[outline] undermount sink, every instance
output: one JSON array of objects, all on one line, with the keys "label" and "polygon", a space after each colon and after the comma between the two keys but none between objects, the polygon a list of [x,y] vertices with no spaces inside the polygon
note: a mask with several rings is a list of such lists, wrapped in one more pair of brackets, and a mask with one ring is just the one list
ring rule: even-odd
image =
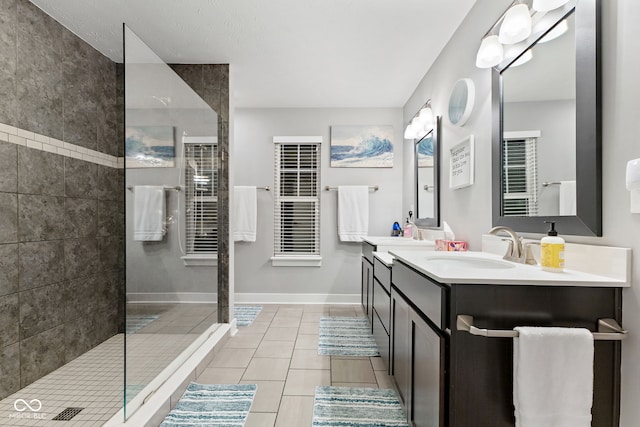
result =
[{"label": "undermount sink", "polygon": [[506,261],[495,259],[489,259],[484,257],[455,253],[447,253],[445,254],[441,254],[429,256],[426,258],[428,262],[436,262],[438,267],[447,268],[458,268],[481,269],[508,269],[516,267],[513,263]]}]

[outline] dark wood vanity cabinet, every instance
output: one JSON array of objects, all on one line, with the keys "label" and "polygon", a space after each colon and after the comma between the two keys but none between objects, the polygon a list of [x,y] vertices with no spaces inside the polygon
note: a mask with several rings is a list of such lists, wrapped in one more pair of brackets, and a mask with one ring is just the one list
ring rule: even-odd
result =
[{"label": "dark wood vanity cabinet", "polygon": [[[391,373],[410,422],[417,426],[486,427],[511,427],[515,425],[513,410],[513,338],[487,338],[456,330],[457,315],[472,315],[478,328],[510,330],[517,326],[548,326],[583,327],[595,331],[598,318],[612,318],[621,323],[621,289],[596,287],[450,284],[438,283],[396,259],[392,269],[391,312]],[[594,376],[593,427],[618,427],[619,417],[620,363],[620,341],[595,341]]]},{"label": "dark wood vanity cabinet", "polygon": [[375,246],[363,241],[362,250],[362,261],[361,284],[361,303],[363,310],[369,320],[370,324],[372,324],[373,304],[373,253],[375,250]]}]

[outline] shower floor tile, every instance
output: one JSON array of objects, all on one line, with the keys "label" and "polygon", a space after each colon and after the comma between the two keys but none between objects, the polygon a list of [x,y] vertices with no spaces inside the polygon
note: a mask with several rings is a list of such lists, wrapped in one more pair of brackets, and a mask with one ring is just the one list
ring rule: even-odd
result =
[{"label": "shower floor tile", "polygon": [[[125,334],[118,334],[39,380],[0,401],[0,426],[101,426],[122,408],[123,398],[124,364],[123,353]],[[127,314],[150,314],[160,316],[134,333],[126,335],[127,355],[127,399],[129,400],[139,392],[198,337],[203,322],[211,321],[215,305],[174,304],[170,305],[129,305]],[[52,419],[69,407],[85,408],[69,421],[57,421]],[[181,322],[181,330],[194,333],[171,334],[176,322]]]}]

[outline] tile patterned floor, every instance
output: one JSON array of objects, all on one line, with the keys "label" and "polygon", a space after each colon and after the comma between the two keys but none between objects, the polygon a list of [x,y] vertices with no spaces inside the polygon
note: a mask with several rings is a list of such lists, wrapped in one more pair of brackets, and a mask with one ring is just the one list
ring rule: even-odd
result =
[{"label": "tile patterned floor", "polygon": [[[0,401],[0,426],[44,426],[86,427],[101,426],[122,408],[123,392],[123,360],[124,334],[119,334],[30,385]],[[159,314],[159,318],[133,334],[127,335],[127,383],[134,389],[140,390],[185,349],[205,330],[204,325],[215,323],[215,305],[207,304],[139,305],[132,310],[139,314]],[[55,421],[51,419],[68,407],[78,407],[85,408],[70,421]],[[39,412],[33,412],[19,403],[18,408],[27,410],[20,412],[13,407],[17,399],[23,399],[27,402],[37,399],[43,404]]]},{"label": "tile patterned floor", "polygon": [[310,426],[312,422],[315,387],[321,385],[356,387],[393,388],[380,357],[319,356],[317,352],[320,316],[362,316],[361,307],[354,305],[263,305],[263,310],[249,327],[240,327],[236,336],[229,339],[209,365],[197,378],[197,382],[222,383],[258,383],[257,393],[245,427],[273,427]]}]

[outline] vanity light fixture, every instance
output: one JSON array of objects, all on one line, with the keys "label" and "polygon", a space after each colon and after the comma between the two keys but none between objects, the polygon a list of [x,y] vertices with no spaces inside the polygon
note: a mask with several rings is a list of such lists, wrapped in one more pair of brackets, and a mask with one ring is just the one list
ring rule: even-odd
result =
[{"label": "vanity light fixture", "polygon": [[532,49],[530,49],[525,52],[515,61],[509,66],[512,67],[516,67],[524,64],[528,62],[533,58],[533,54],[531,50]]},{"label": "vanity light fixture", "polygon": [[497,35],[489,35],[483,39],[476,58],[476,66],[479,68],[490,68],[500,63],[503,59],[503,48],[501,43],[500,43]]},{"label": "vanity light fixture", "polygon": [[532,26],[532,22],[530,12],[528,6],[525,4],[517,4],[513,6],[505,13],[504,18],[499,31],[499,42],[503,44],[514,44],[524,40],[531,34]]},{"label": "vanity light fixture", "polygon": [[430,100],[428,100],[413,117],[405,129],[404,135],[404,139],[419,139],[433,130],[435,121],[432,109],[431,110]]},{"label": "vanity light fixture", "polygon": [[569,0],[533,0],[532,8],[537,11],[542,12],[546,12],[560,7],[569,2]]},{"label": "vanity light fixture", "polygon": [[559,23],[553,28],[543,37],[537,43],[543,43],[548,42],[555,39],[559,37],[568,31],[568,24],[566,19]]}]

